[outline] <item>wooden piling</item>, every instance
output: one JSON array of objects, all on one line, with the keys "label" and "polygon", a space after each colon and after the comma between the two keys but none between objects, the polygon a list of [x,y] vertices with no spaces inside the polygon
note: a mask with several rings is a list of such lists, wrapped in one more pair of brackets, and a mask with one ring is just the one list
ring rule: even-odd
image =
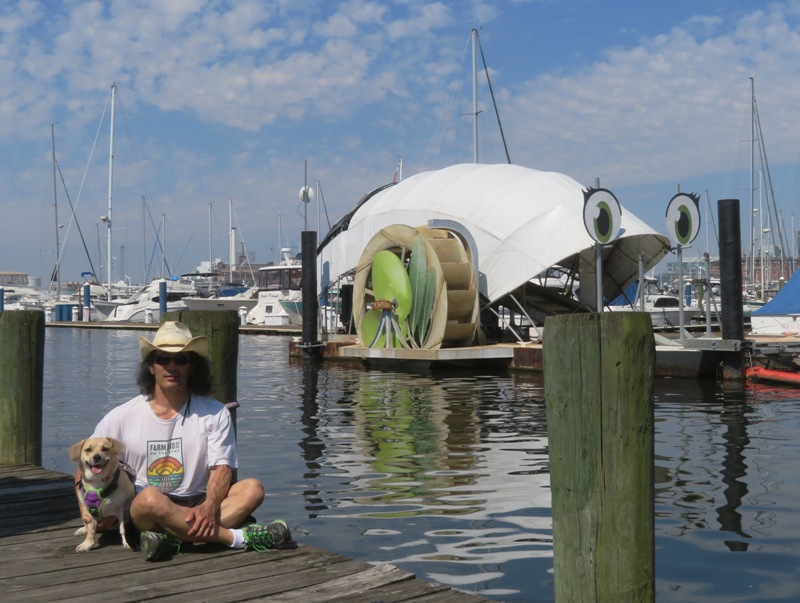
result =
[{"label": "wooden piling", "polygon": [[[165,312],[162,321],[173,320],[179,321],[188,327],[193,336],[206,336],[209,341],[209,357],[213,382],[212,397],[226,404],[237,402],[237,380],[239,337],[239,319],[236,310],[207,311],[187,310]],[[231,411],[235,421],[235,407]]]},{"label": "wooden piling", "polygon": [[603,601],[652,602],[655,598],[654,528],[654,494],[653,379],[655,368],[655,348],[651,321],[645,312],[562,315],[546,319],[543,339],[544,369],[552,499],[556,603],[575,603]]},{"label": "wooden piling", "polygon": [[0,466],[30,464],[41,465],[42,451],[43,376],[45,320],[43,312],[27,310],[0,312]]}]

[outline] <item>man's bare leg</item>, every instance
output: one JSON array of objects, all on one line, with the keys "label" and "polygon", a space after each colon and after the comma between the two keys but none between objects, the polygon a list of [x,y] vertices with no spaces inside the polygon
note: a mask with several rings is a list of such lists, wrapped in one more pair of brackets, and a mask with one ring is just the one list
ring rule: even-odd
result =
[{"label": "man's bare leg", "polygon": [[190,533],[192,527],[186,520],[188,507],[177,505],[157,488],[145,488],[134,499],[131,509],[131,518],[139,531],[165,532],[183,541],[196,542],[212,542],[224,544],[229,546],[233,544],[233,536],[231,529],[239,526],[262,502],[264,495],[263,488],[258,480],[248,479],[232,485],[228,496],[222,503],[213,533],[199,537]]}]

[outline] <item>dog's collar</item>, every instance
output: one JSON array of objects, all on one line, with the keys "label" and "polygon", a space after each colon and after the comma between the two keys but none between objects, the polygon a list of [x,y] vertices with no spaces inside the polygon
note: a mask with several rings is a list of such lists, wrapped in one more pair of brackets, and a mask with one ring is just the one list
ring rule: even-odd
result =
[{"label": "dog's collar", "polygon": [[102,518],[101,510],[107,499],[117,488],[121,471],[121,467],[118,467],[110,483],[102,488],[94,488],[87,485],[82,479],[79,485],[82,498],[91,515],[96,518]]}]

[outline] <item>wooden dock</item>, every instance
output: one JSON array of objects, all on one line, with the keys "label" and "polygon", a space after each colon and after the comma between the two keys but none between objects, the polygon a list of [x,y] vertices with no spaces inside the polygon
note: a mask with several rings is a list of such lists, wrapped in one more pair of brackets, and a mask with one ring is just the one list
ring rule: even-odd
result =
[{"label": "wooden dock", "polygon": [[0,467],[0,592],[5,602],[87,601],[106,600],[118,602],[151,600],[196,602],[273,601],[283,603],[299,602],[384,603],[408,601],[436,603],[491,603],[489,599],[415,579],[414,575],[387,564],[374,565],[349,559],[302,543],[294,550],[260,553],[231,550],[217,545],[184,545],[181,553],[170,559],[151,563],[143,561],[141,553],[123,550],[117,534],[104,534],[100,548],[81,554],[74,550],[80,539],[72,534],[81,526],[71,476],[33,466]]}]

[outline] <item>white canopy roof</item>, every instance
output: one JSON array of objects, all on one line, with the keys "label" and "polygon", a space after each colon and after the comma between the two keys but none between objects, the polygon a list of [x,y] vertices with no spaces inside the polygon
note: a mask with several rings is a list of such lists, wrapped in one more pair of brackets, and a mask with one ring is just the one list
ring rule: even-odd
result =
[{"label": "white canopy roof", "polygon": [[[369,195],[334,227],[320,246],[321,287],[337,282],[338,277],[354,269],[365,246],[379,230],[393,224],[405,224],[413,227],[428,226],[434,221],[454,222],[469,233],[475,244],[481,293],[493,301],[512,291],[556,264],[577,271],[581,253],[590,266],[594,264],[594,242],[586,231],[583,220],[584,187],[566,175],[539,171],[515,165],[459,164],[439,170],[420,173],[393,185],[378,189]],[[607,297],[614,296],[638,276],[638,260],[640,252],[644,255],[646,270],[654,266],[669,250],[669,239],[657,233],[623,208],[620,237],[603,252],[604,287]]]}]

